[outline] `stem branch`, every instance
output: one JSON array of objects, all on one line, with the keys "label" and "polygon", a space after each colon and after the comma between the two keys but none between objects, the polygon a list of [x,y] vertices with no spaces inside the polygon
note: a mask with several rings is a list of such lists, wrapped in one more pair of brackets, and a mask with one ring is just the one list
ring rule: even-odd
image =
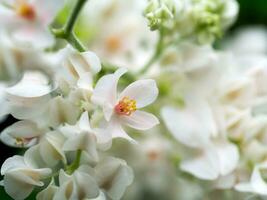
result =
[{"label": "stem branch", "polygon": [[81,11],[87,0],[77,0],[76,4],[75,4],[67,21],[63,28],[57,29],[51,29],[51,31],[57,39],[58,38],[64,39],[76,49],[81,52],[87,51],[86,50],[86,49],[75,35],[73,30],[78,17]]},{"label": "stem branch", "polygon": [[138,73],[138,75],[141,75],[148,71],[152,64],[153,65],[156,61],[159,56],[160,56],[163,51],[164,47],[163,38],[164,40],[164,35],[163,30],[160,30],[159,33],[159,38],[154,52],[152,56],[151,57]]},{"label": "stem branch", "polygon": [[71,174],[79,167],[82,153],[82,150],[77,150],[76,155],[76,157],[74,161],[68,166],[67,165],[66,172],[69,174]]}]

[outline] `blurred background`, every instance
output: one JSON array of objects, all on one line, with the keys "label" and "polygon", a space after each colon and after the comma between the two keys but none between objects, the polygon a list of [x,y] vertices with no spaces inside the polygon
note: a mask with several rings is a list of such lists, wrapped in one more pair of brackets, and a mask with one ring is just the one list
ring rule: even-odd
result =
[{"label": "blurred background", "polygon": [[[260,26],[267,31],[267,0],[238,0],[240,6],[240,10],[238,18],[236,22],[227,33],[222,40],[218,41],[216,44],[219,49],[225,38],[230,37],[238,30],[245,27],[252,26]],[[201,199],[207,200],[210,199],[214,199],[218,200],[223,199],[246,199],[244,200],[260,199],[260,197],[250,196],[249,195],[241,196],[239,194],[231,192],[232,191],[227,192],[220,196],[213,197],[218,191],[210,193],[204,197],[200,196],[195,198],[196,200]],[[141,196],[139,196],[137,200],[174,200],[178,199],[185,200],[188,198],[186,197],[182,198],[175,197],[170,194],[168,198],[163,193],[162,195],[155,193],[156,194],[146,192],[150,190],[144,190]],[[23,151],[5,146],[4,144],[0,144],[0,163],[2,164],[4,160],[9,157],[19,153],[23,153]],[[6,120],[1,123],[0,128],[1,131],[6,127],[15,122],[15,120],[11,115]],[[12,199],[6,195],[2,187],[0,187],[0,200],[7,200]],[[189,193],[192,191],[187,191],[186,188],[177,188],[178,192]],[[129,188],[129,193],[136,189],[134,186]],[[34,193],[27,199],[34,199]],[[135,198],[126,197],[129,195],[126,195],[125,200],[133,199]],[[195,180],[194,184],[203,184],[203,182],[199,183]],[[190,187],[190,189],[197,190],[199,188]],[[171,184],[171,180],[170,182],[166,182],[163,184]],[[168,176],[167,172],[163,172],[160,173],[166,173],[166,176]],[[152,159],[154,155],[150,155]],[[122,148],[124,144],[120,146]],[[133,163],[129,163],[130,166]],[[151,165],[147,168],[152,167]],[[145,184],[143,187],[145,188]],[[179,179],[179,173],[178,176]]]}]

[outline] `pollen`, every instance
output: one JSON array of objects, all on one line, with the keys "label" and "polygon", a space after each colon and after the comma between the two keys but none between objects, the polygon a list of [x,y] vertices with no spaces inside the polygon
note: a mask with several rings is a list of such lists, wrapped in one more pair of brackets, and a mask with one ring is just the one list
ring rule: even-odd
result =
[{"label": "pollen", "polygon": [[115,112],[120,115],[124,115],[128,116],[132,114],[137,109],[136,105],[136,101],[132,99],[131,99],[128,97],[124,97],[124,99],[123,97],[115,107]]},{"label": "pollen", "polygon": [[19,1],[17,6],[16,7],[16,12],[17,14],[25,19],[29,20],[33,20],[36,16],[36,14],[35,10],[32,5],[30,5],[27,3],[23,1]]},{"label": "pollen", "polygon": [[15,145],[23,147],[25,143],[25,139],[23,138],[16,138],[15,141]]}]

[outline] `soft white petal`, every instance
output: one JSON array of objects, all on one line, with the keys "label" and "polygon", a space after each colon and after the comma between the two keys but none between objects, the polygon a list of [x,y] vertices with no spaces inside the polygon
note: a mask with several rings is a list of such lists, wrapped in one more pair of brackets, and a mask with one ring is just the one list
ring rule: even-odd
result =
[{"label": "soft white petal", "polygon": [[54,184],[54,179],[52,179],[52,180],[48,186],[43,190],[37,194],[36,199],[39,200],[53,200],[53,198],[55,194],[58,189],[59,188],[55,185]]},{"label": "soft white petal", "polygon": [[33,190],[34,189],[33,185],[21,182],[16,180],[16,178],[12,176],[6,175],[4,178],[4,186],[6,193],[14,199],[17,200],[22,200],[26,198],[26,197],[30,195],[30,194]]},{"label": "soft white petal", "polygon": [[202,147],[209,143],[209,138],[211,134],[211,131],[202,123],[204,119],[202,118],[206,118],[205,113],[198,114],[196,110],[183,109],[179,110],[175,108],[169,107],[164,107],[161,113],[163,120],[171,134],[179,141],[184,144],[191,147]]},{"label": "soft white petal", "polygon": [[[92,102],[103,107],[104,108],[110,108],[109,111],[109,113],[111,108],[112,110],[117,101],[117,84],[119,79],[127,70],[123,68],[120,68],[113,74],[106,75],[101,78],[100,78],[95,87],[91,98]],[[106,119],[109,120],[109,118]]]},{"label": "soft white petal", "polygon": [[214,179],[218,178],[219,174],[218,160],[216,152],[212,151],[207,151],[205,152],[204,152],[198,157],[194,159],[182,162],[180,167],[181,167],[182,170],[192,174],[197,177],[201,179],[208,180],[216,180]]},{"label": "soft white petal", "polygon": [[147,130],[152,128],[158,124],[159,124],[159,121],[156,116],[147,112],[136,110],[138,111],[133,112],[130,116],[121,116],[119,117],[123,124],[131,127],[132,128],[139,130]]},{"label": "soft white petal", "polygon": [[158,95],[158,90],[157,85],[155,81],[150,79],[146,79],[148,80],[139,80],[134,82],[127,87],[123,90],[119,97],[119,99],[122,99],[124,97],[128,97],[131,99],[136,100],[136,102],[137,108],[141,108],[146,106],[154,102],[156,99]]},{"label": "soft white petal", "polygon": [[218,155],[220,170],[221,175],[225,176],[226,175],[233,171],[237,166],[239,159],[239,155],[238,148],[234,145],[229,143],[223,142],[224,143],[216,144],[215,142],[215,148]]},{"label": "soft white petal", "polygon": [[[98,182],[101,188],[102,189],[106,192],[111,199],[121,199],[126,189],[133,181],[133,172],[131,168],[127,166],[127,164],[122,160],[116,158],[108,157],[98,164],[95,169]],[[108,182],[111,184],[106,184]]]},{"label": "soft white petal", "polygon": [[92,132],[92,130],[90,126],[89,116],[88,112],[83,112],[81,116],[78,123],[79,128],[84,131]]},{"label": "soft white petal", "polygon": [[108,126],[101,130],[104,132],[101,134],[111,134],[112,136],[112,138],[123,138],[129,141],[134,144],[138,143],[128,135],[123,129],[120,123],[119,119],[118,119],[115,117],[114,116],[108,124]]},{"label": "soft white petal", "polygon": [[91,158],[92,159],[95,161],[99,160],[98,159],[98,156],[96,148],[96,139],[95,135],[88,132],[83,132],[71,138],[70,138],[64,143],[63,148],[64,151],[71,151],[82,150],[86,151]]}]

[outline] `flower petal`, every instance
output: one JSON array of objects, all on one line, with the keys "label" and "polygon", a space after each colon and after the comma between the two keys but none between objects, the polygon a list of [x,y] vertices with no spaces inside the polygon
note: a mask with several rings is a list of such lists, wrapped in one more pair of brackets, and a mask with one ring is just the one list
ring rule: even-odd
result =
[{"label": "flower petal", "polygon": [[124,125],[130,126],[132,128],[139,130],[147,130],[152,128],[158,124],[159,124],[159,120],[154,115],[147,112],[136,110],[138,111],[133,112],[130,116],[120,116],[120,119]]},{"label": "flower petal", "polygon": [[136,100],[137,108],[141,108],[146,106],[150,104],[155,101],[158,95],[158,89],[155,81],[151,79],[147,79],[145,80],[139,80],[134,82],[127,87],[123,90],[119,97],[119,99],[122,99],[124,97],[128,97],[131,99]]},{"label": "flower petal", "polygon": [[123,68],[120,68],[113,74],[106,75],[101,78],[100,78],[95,87],[91,98],[92,102],[96,104],[97,105],[101,106],[106,109],[104,113],[107,120],[109,120],[111,116],[110,112],[111,112],[115,105],[117,100],[117,84],[119,79],[127,70]]},{"label": "flower petal", "polygon": [[212,151],[204,151],[203,154],[196,158],[192,160],[185,161],[181,163],[181,169],[184,171],[188,172],[201,179],[208,180],[215,180],[219,175],[218,160],[216,152]]},{"label": "flower petal", "polygon": [[[24,120],[26,121],[20,121],[15,123],[7,128],[1,133],[0,137],[1,141],[7,145],[11,146],[20,147],[28,147],[33,145],[36,141],[36,137],[40,136],[42,133],[38,128],[36,124],[30,121]],[[16,142],[16,138],[25,139],[25,144],[23,140],[23,144],[17,144]]]},{"label": "flower petal", "polygon": [[[175,108],[169,107],[164,107],[161,112],[162,118],[171,134],[179,141],[184,144],[191,147],[203,147],[210,142],[210,137],[213,133],[215,128],[215,123],[213,120],[210,108],[206,105],[201,104],[197,104],[193,107],[189,106],[185,108],[179,110]],[[201,105],[203,107],[197,107]]]},{"label": "flower petal", "polygon": [[[106,191],[107,195],[112,199],[121,199],[126,189],[133,181],[133,173],[132,169],[128,166],[127,166],[126,162],[120,159],[115,158],[111,157],[108,157],[102,161],[95,167],[98,183],[102,189]],[[112,184],[104,184],[108,182]]]}]

